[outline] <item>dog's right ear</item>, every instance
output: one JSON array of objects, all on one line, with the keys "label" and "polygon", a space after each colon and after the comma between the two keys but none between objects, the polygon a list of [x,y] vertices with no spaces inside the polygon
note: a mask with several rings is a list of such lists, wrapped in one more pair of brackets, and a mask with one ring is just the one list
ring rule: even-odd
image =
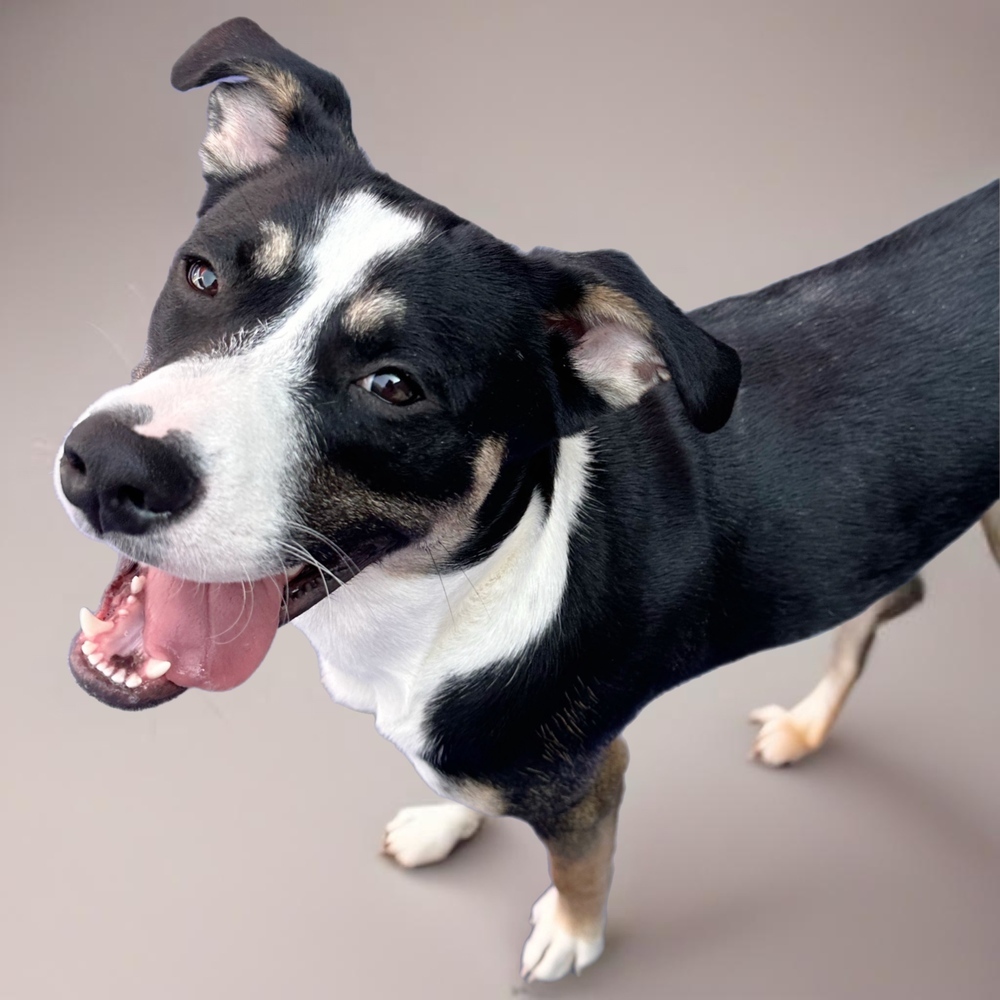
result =
[{"label": "dog's right ear", "polygon": [[209,100],[208,129],[200,151],[203,171],[210,188],[214,184],[228,184],[268,164],[287,152],[307,154],[349,152],[362,156],[352,130],[349,96],[338,78],[285,49],[252,20],[237,17],[210,30],[181,56],[172,69],[171,84],[181,91],[216,83]]}]

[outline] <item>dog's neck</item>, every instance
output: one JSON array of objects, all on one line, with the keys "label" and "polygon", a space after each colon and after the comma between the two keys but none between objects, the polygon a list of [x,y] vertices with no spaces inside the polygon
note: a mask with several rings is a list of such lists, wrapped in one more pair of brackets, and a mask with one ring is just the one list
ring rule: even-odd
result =
[{"label": "dog's neck", "polygon": [[567,578],[570,538],[586,494],[590,446],[584,434],[561,441],[549,503],[533,489],[521,517],[498,545],[478,563],[426,574],[395,573],[390,562],[373,565],[295,621],[318,652],[324,683],[337,702],[375,714],[378,729],[412,757],[421,751],[419,732],[428,698],[444,677],[465,675],[488,668],[513,669],[518,656],[550,626],[559,609]]}]

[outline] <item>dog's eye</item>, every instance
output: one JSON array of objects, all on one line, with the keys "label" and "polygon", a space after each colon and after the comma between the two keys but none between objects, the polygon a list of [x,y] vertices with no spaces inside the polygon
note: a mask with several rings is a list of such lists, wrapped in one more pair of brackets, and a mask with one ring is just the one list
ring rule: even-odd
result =
[{"label": "dog's eye", "polygon": [[217,276],[212,266],[207,261],[196,259],[189,263],[186,276],[189,285],[196,290],[206,295],[213,296],[218,292],[219,284]]},{"label": "dog's eye", "polygon": [[400,371],[393,369],[386,369],[365,377],[356,383],[362,388],[395,405],[409,405],[423,398],[423,394],[419,386],[412,377]]}]

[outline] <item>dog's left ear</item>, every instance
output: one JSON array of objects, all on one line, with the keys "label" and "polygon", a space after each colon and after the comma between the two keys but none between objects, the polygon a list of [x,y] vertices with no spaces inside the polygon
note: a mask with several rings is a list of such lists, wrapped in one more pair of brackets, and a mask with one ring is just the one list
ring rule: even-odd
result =
[{"label": "dog's left ear", "polygon": [[360,152],[352,130],[350,100],[339,79],[286,49],[250,19],[240,17],[213,28],[187,50],[174,65],[170,83],[181,92],[215,83],[209,102],[209,126],[200,152],[207,183],[230,183],[290,152],[327,153],[334,151]]},{"label": "dog's left ear", "polygon": [[735,350],[706,333],[656,288],[628,255],[609,250],[571,254],[540,247],[526,256],[540,282],[545,319],[555,340],[557,354],[566,358],[570,372],[563,371],[562,394],[570,412],[564,415],[563,424],[585,423],[597,413],[634,404],[653,386],[670,380],[675,385],[688,418],[700,431],[711,432],[723,427],[732,412],[741,378],[741,363]]}]

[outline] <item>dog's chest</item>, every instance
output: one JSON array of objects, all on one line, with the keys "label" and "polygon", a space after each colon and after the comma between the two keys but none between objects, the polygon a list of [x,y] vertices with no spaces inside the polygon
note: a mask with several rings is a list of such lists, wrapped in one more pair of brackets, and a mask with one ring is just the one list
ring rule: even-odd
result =
[{"label": "dog's chest", "polygon": [[567,579],[570,540],[585,493],[588,448],[585,437],[564,440],[558,464],[553,500],[548,513],[536,495],[515,529],[487,559],[466,571],[403,576],[373,565],[296,620],[318,654],[323,683],[336,702],[374,715],[377,729],[418,765],[427,742],[426,719],[433,699],[472,674],[487,669],[502,673],[523,650],[550,627],[558,615]]},{"label": "dog's chest", "polygon": [[399,579],[379,567],[371,567],[296,621],[318,653],[323,684],[337,703],[375,715],[377,729],[409,755],[420,753],[420,726],[427,704],[447,677],[463,667],[434,648],[442,641],[442,606],[452,601],[461,604],[464,597],[462,581],[446,577]]}]

